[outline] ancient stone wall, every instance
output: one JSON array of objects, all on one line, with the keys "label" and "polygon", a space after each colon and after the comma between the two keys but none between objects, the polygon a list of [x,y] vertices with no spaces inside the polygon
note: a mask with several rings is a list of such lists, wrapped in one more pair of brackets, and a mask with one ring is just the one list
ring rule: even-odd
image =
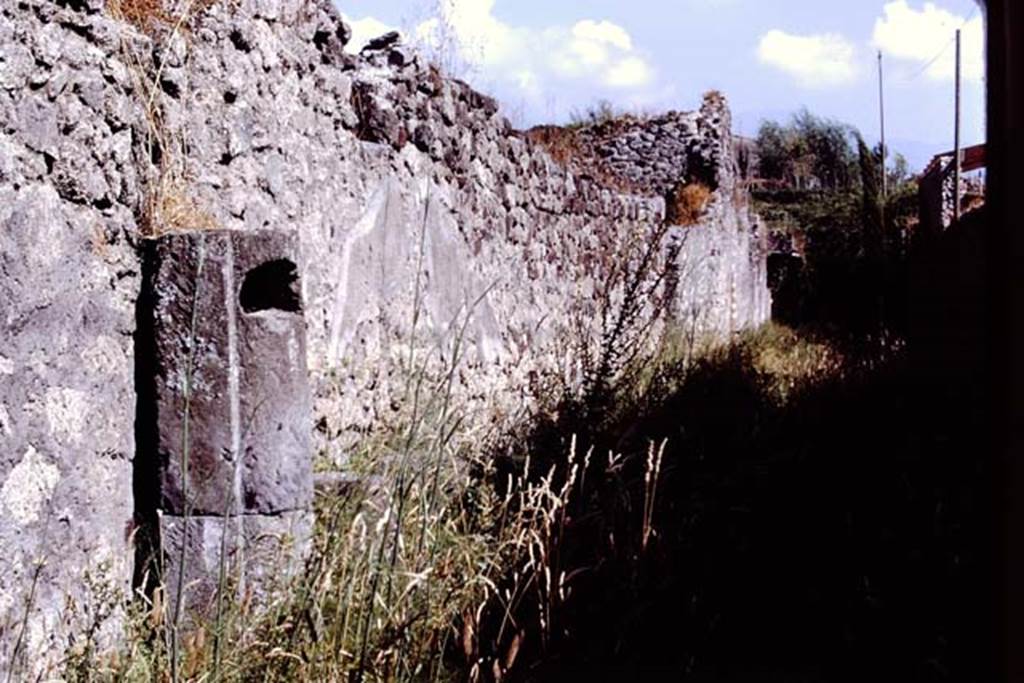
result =
[{"label": "ancient stone wall", "polygon": [[[131,544],[140,509],[152,509],[154,454],[136,432],[140,387],[152,369],[140,361],[138,324],[153,301],[139,297],[146,234],[209,229],[290,234],[298,240],[296,264],[306,331],[306,363],[312,396],[313,456],[343,465],[349,444],[393,418],[407,380],[408,361],[455,369],[457,397],[469,420],[509,419],[532,402],[531,387],[545,375],[578,376],[571,346],[602,337],[601,311],[621,305],[629,272],[645,280],[651,339],[670,320],[718,340],[766,320],[770,306],[764,266],[763,229],[735,182],[726,104],[712,97],[698,113],[669,115],[600,141],[613,172],[635,181],[630,193],[614,189],[595,175],[565,167],[508,125],[491,99],[437,73],[407,48],[384,41],[359,57],[343,51],[348,31],[327,0],[248,0],[214,4],[177,33],[158,27],[148,32],[112,19],[100,0],[67,3],[31,0],[0,8],[0,467],[0,661],[24,660],[34,670],[54,662],[35,653],[62,651],[80,629],[99,589],[81,578],[90,574],[116,590],[129,590],[132,568]],[[676,184],[713,179],[715,192],[697,224],[665,227],[664,191]],[[650,251],[650,272],[637,266]]]},{"label": "ancient stone wall", "polygon": [[736,167],[725,155],[732,155],[731,130],[731,117],[724,99],[719,93],[708,93],[700,110],[693,112],[671,112],[657,117],[640,117],[628,116],[585,128],[578,133],[578,143],[599,169],[625,182],[626,186],[644,193],[665,196],[683,182],[699,182],[709,187],[729,186],[733,183]]},{"label": "ancient stone wall", "polygon": [[119,27],[100,15],[98,5],[74,11],[49,2],[0,3],[0,677],[10,665],[29,663],[9,680],[31,680],[45,662],[42,653],[59,653],[68,643],[68,633],[91,622],[107,588],[126,589],[132,568],[134,421],[133,335],[140,266],[132,245],[139,198],[134,126],[141,124],[142,109],[131,92],[131,75],[119,56]]}]

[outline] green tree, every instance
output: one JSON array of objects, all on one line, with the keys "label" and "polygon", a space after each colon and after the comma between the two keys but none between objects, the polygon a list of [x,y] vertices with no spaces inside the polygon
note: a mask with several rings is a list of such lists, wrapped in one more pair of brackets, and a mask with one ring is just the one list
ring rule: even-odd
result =
[{"label": "green tree", "polygon": [[856,134],[851,127],[845,124],[815,116],[805,108],[794,116],[792,127],[796,136],[801,140],[812,160],[812,173],[822,187],[831,190],[845,189],[851,186],[851,171],[854,159],[849,139]]},{"label": "green tree", "polygon": [[775,121],[765,121],[761,124],[756,143],[759,162],[758,171],[761,177],[766,179],[781,180],[785,178],[790,156],[787,140],[786,130]]},{"label": "green tree", "polygon": [[758,212],[768,221],[772,235],[785,254],[787,247],[800,254],[800,267],[785,266],[790,274],[776,280],[776,302],[781,319],[873,333],[883,328],[894,329],[903,324],[905,307],[902,299],[909,232],[916,218],[916,185],[902,156],[887,150],[885,198],[882,192],[882,147],[870,147],[853,127],[799,110],[786,125],[766,120],[761,127],[757,142],[761,176],[782,181],[787,188],[754,190]]},{"label": "green tree", "polygon": [[757,139],[757,149],[760,161],[759,170],[762,178],[783,181],[797,189],[821,189],[832,190],[849,189],[855,182],[856,176],[854,172],[856,158],[850,142],[855,133],[850,126],[814,115],[805,108],[796,113],[785,127],[774,120],[762,122]]}]

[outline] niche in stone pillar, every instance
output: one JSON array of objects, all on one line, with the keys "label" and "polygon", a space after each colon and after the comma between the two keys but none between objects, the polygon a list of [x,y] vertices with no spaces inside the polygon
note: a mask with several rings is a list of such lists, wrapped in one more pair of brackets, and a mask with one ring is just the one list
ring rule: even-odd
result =
[{"label": "niche in stone pillar", "polygon": [[243,312],[249,314],[267,311],[279,311],[289,313],[295,313],[301,310],[300,296],[297,287],[298,278],[296,265],[288,259],[277,259],[257,266],[245,274],[240,291],[239,300]]},{"label": "niche in stone pillar", "polygon": [[150,250],[145,298],[153,308],[148,332],[152,374],[150,408],[139,413],[152,415],[151,452],[141,452],[139,471],[157,480],[137,489],[152,493],[167,591],[175,596],[179,580],[186,583],[186,608],[195,609],[211,604],[222,567],[228,571],[232,586],[240,587],[293,570],[309,540],[313,491],[311,441],[312,411],[306,364],[305,329],[301,301],[296,238],[281,232],[204,231],[161,236]]}]

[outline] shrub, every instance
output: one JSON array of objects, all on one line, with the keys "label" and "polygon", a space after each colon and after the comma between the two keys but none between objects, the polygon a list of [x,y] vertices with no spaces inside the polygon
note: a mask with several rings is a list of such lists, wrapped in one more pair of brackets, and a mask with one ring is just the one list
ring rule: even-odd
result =
[{"label": "shrub", "polygon": [[556,126],[538,126],[526,132],[526,136],[528,140],[543,147],[554,160],[564,167],[580,156],[580,148],[578,138],[575,130]]},{"label": "shrub", "polygon": [[160,28],[168,28],[176,31],[184,27],[199,13],[221,0],[186,0],[180,10],[175,12],[168,8],[166,0],[109,0],[106,6],[108,11],[113,18],[131,24],[143,33],[152,34]]},{"label": "shrub", "polygon": [[163,0],[111,0],[107,5],[108,12],[115,18],[132,25],[144,33],[150,33],[159,25],[165,25],[173,23],[173,17],[166,7]]},{"label": "shrub", "polygon": [[856,184],[856,154],[851,143],[857,135],[852,127],[832,120],[819,118],[805,109],[794,114],[788,126],[772,121],[762,122],[757,139],[757,152],[759,159],[759,174],[762,179],[781,181],[788,186],[803,189],[818,187],[833,190],[848,190]]},{"label": "shrub", "polygon": [[610,101],[602,99],[592,105],[581,110],[576,109],[571,112],[569,127],[575,129],[609,123],[627,115],[624,111],[616,108]]},{"label": "shrub", "polygon": [[705,185],[699,182],[680,183],[670,194],[666,203],[666,220],[670,225],[689,226],[698,223],[702,217],[712,196],[712,191]]}]

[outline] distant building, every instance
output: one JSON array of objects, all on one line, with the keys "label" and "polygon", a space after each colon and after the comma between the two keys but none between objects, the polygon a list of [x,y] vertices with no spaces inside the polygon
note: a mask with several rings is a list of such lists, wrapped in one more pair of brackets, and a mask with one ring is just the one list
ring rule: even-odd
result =
[{"label": "distant building", "polygon": [[[920,220],[921,229],[927,234],[935,234],[948,228],[954,220],[955,176],[954,152],[950,151],[935,156],[922,172],[919,185]],[[984,176],[977,173],[973,176],[964,175],[973,172],[983,171],[986,165],[986,148],[984,144],[966,148],[961,151],[961,181],[960,196],[962,213],[966,213],[984,204],[985,190]]]}]

